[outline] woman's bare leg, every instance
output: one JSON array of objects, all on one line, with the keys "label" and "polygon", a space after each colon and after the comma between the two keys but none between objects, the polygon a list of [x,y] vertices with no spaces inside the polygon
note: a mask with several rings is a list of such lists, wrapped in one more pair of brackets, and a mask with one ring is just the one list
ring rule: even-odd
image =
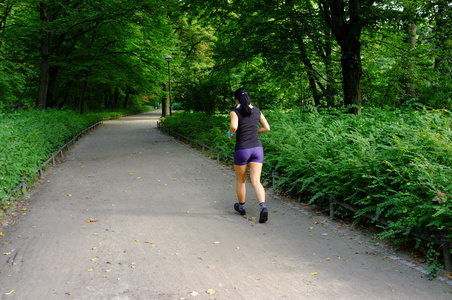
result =
[{"label": "woman's bare leg", "polygon": [[261,182],[262,163],[250,162],[250,179],[255,192],[258,199],[259,203],[265,203],[265,190]]},{"label": "woman's bare leg", "polygon": [[248,166],[246,165],[234,165],[236,176],[236,190],[239,204],[240,203],[244,203],[246,198],[246,190],[247,170]]}]

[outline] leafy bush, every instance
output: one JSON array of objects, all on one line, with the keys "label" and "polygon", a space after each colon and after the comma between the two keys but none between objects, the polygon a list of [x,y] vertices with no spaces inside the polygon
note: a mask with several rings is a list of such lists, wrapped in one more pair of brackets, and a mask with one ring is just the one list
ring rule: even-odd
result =
[{"label": "leafy bush", "polygon": [[177,112],[171,116],[167,116],[163,123],[169,128],[187,137],[189,137],[200,143],[204,142],[211,147],[219,149],[225,158],[231,154],[232,156],[235,143],[233,140],[228,139],[227,131],[229,130],[229,115],[212,115],[210,116],[201,112]]},{"label": "leafy bush", "polygon": [[390,225],[385,228],[384,236],[395,237],[400,234],[406,235],[413,231],[429,232],[439,237],[443,229],[452,227],[452,203],[450,198],[452,187],[450,181],[452,177],[451,116],[449,111],[392,111],[373,109],[360,116],[329,114],[311,114],[274,112],[268,117],[273,128],[271,135],[262,137],[266,146],[266,160],[270,163],[276,165],[276,169],[281,176],[278,184],[297,193],[309,194],[311,203],[323,197],[348,203],[359,208],[356,218],[365,213],[373,213],[376,219],[380,217],[387,219]]}]

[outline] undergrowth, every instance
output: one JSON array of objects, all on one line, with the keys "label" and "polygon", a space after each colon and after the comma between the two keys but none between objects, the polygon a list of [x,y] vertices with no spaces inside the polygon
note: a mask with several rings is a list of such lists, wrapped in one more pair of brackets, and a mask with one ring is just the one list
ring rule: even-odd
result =
[{"label": "undergrowth", "polygon": [[[411,233],[422,232],[433,238],[452,240],[452,183],[452,152],[451,113],[446,110],[426,110],[371,109],[358,116],[333,111],[308,113],[300,110],[277,110],[264,112],[271,126],[271,131],[261,136],[265,152],[263,178],[269,178],[273,165],[278,176],[276,184],[281,190],[303,196],[306,201],[326,209],[328,204],[324,199],[345,202],[359,209],[356,213],[346,212],[344,216],[359,220],[363,214],[374,215],[373,222],[383,218],[388,225],[382,227],[381,237],[391,239],[396,242],[409,239]],[[229,155],[233,154],[234,141],[227,138],[227,131],[229,127],[229,115],[208,116],[201,113],[179,113],[164,119],[165,126],[217,148]],[[430,242],[421,246],[427,247],[429,270],[433,277],[441,267],[436,249]]]}]

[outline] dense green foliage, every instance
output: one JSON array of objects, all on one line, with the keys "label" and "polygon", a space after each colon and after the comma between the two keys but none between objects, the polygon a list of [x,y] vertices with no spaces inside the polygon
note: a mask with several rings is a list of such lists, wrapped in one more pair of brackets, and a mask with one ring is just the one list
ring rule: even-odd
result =
[{"label": "dense green foliage", "polygon": [[[450,73],[452,50],[450,17],[452,13],[452,6],[444,1],[370,0],[344,1],[313,0],[309,1],[250,0],[246,1],[215,1],[187,0],[183,1],[190,23],[182,29],[203,28],[212,28],[211,32],[195,35],[186,32],[192,39],[188,47],[179,47],[173,56],[189,60],[193,47],[200,50],[196,65],[191,63],[192,77],[187,77],[187,67],[175,70],[174,92],[177,101],[186,101],[189,108],[208,112],[223,111],[236,88],[243,86],[251,91],[255,102],[262,108],[286,108],[315,106],[340,108],[350,103],[361,104],[365,107],[401,106],[414,99],[421,103],[434,108],[451,108],[452,84]],[[360,79],[360,86],[347,85],[356,101],[350,101],[344,91],[344,86],[350,82],[348,76],[357,83]],[[205,98],[209,99],[210,105],[199,106]],[[351,51],[355,57],[346,57]]]},{"label": "dense green foliage", "polygon": [[140,103],[158,103],[165,93],[162,84],[167,78],[165,57],[168,53],[171,42],[172,29],[168,17],[169,12],[173,10],[174,1],[138,0],[131,1],[109,0],[82,1],[26,0],[20,1],[8,0],[0,2],[0,108],[67,108],[82,112],[86,109],[108,108],[107,109],[127,108]]},{"label": "dense green foliage", "polygon": [[359,114],[359,107],[402,106],[413,99],[432,108],[450,108],[452,84],[450,73],[452,52],[451,25],[452,6],[441,0],[355,0],[355,6],[344,0],[333,1],[317,0],[304,1],[256,0],[207,1],[197,0],[144,0],[124,1],[120,0],[66,1],[7,0],[0,3],[0,107],[21,108],[35,107],[70,108],[83,113],[85,109],[116,108],[142,103],[167,103],[168,66],[164,58],[171,54],[171,86],[172,100],[177,106],[204,112],[226,111],[233,102],[232,92],[242,85],[249,89],[260,108],[343,107],[353,103],[352,111]]},{"label": "dense green foliage", "polygon": [[37,175],[37,170],[50,156],[67,142],[86,128],[102,120],[117,117],[121,115],[137,112],[137,109],[131,110],[124,110],[112,112],[92,113],[82,115],[69,111],[49,110],[33,110],[10,113],[0,113],[0,143],[2,150],[0,153],[0,202],[21,182],[23,177],[32,176]]},{"label": "dense green foliage", "polygon": [[[342,215],[358,219],[364,213],[375,215],[374,222],[378,217],[387,220],[389,225],[385,227],[382,236],[402,241],[412,232],[425,232],[433,236],[439,237],[446,231],[452,239],[452,185],[450,181],[452,177],[452,116],[449,110],[434,111],[409,109],[405,110],[379,109],[366,110],[359,116],[344,114],[336,110],[309,113],[298,110],[276,110],[264,112],[271,126],[271,132],[261,135],[265,151],[265,164],[263,177],[269,181],[271,166],[276,166],[278,187],[301,197],[306,201],[327,209],[329,199],[345,202],[359,209],[354,215],[342,209]],[[234,142],[228,139],[226,134],[229,124],[228,115],[218,115],[209,117],[200,113],[181,113],[164,120],[165,125],[172,129],[221,149],[224,157],[232,154]]]}]

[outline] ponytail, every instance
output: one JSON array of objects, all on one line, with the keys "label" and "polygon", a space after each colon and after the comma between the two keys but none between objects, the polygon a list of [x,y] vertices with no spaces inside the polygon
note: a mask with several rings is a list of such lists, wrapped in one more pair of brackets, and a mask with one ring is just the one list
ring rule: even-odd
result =
[{"label": "ponytail", "polygon": [[251,102],[250,97],[248,91],[244,88],[240,88],[235,91],[235,99],[238,99],[240,104],[240,110],[242,114],[247,116],[251,114],[252,112],[251,106],[250,108]]}]

